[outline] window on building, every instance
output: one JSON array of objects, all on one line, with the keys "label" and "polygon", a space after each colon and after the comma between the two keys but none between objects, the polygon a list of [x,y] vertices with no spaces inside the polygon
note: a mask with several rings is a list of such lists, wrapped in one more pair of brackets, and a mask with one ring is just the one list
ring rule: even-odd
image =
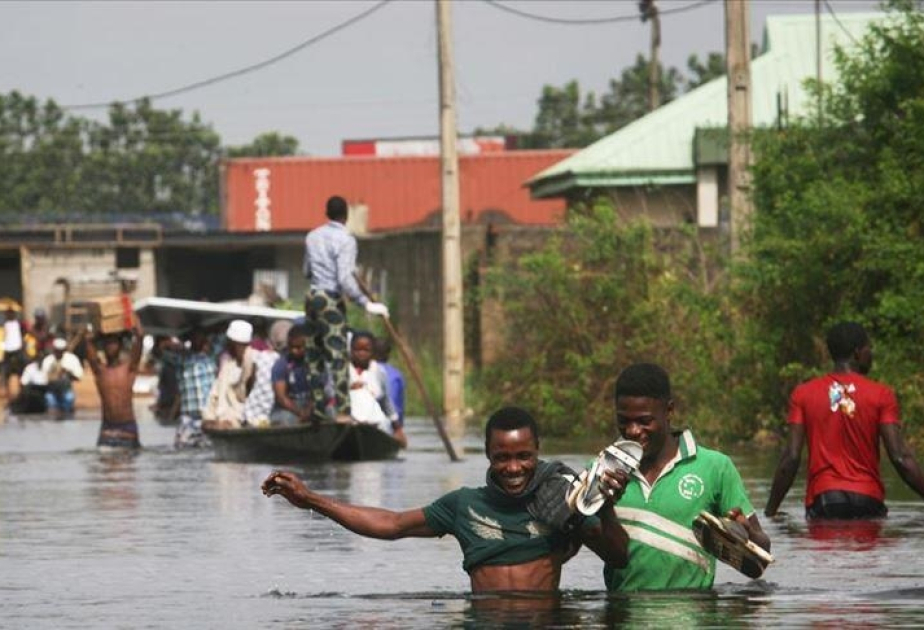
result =
[{"label": "window on building", "polygon": [[121,247],[116,249],[116,265],[117,269],[136,269],[140,267],[140,248]]}]

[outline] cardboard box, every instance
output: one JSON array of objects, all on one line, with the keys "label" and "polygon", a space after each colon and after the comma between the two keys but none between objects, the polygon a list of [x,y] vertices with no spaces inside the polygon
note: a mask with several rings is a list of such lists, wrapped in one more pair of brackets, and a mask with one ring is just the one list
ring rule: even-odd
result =
[{"label": "cardboard box", "polygon": [[127,294],[91,300],[88,305],[90,320],[95,330],[102,334],[118,333],[132,328],[133,320],[133,311],[131,299]]}]

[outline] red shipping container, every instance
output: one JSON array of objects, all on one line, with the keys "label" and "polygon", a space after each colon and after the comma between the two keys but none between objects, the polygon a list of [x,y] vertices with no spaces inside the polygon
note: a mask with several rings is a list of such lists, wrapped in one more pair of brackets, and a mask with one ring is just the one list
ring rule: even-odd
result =
[{"label": "red shipping container", "polygon": [[[408,157],[384,158],[355,156],[331,158],[242,158],[223,162],[222,224],[228,231],[245,232],[259,230],[309,230],[325,222],[325,201],[332,195],[342,195],[352,206],[366,206],[368,214],[368,231],[394,230],[438,222],[441,209],[439,157]],[[575,149],[538,151],[513,151],[460,156],[460,212],[462,223],[508,219],[514,223],[530,225],[554,225],[562,221],[566,205],[563,199],[533,200],[524,184],[530,177],[573,154]]]}]

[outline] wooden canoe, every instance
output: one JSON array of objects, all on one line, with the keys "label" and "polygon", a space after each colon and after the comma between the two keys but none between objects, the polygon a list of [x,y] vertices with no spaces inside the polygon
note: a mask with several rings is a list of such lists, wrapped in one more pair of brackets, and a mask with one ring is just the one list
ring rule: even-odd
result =
[{"label": "wooden canoe", "polygon": [[342,461],[361,461],[391,459],[396,458],[400,445],[397,440],[371,425],[326,422],[315,425],[280,426],[259,428],[249,427],[230,429],[204,429],[212,443],[217,459],[227,461],[302,464],[333,460]]}]

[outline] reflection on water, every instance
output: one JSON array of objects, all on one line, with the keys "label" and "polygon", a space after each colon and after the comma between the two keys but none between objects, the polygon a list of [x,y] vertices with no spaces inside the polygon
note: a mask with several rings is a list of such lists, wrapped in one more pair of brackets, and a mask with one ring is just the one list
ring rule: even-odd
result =
[{"label": "reflection on water", "polygon": [[[271,466],[216,462],[209,451],[174,451],[172,427],[162,427],[139,410],[142,450],[134,455],[102,455],[94,448],[99,421],[88,415],[69,422],[8,417],[0,426],[0,626],[40,628],[133,627],[347,627],[357,625],[385,628],[470,627],[474,628],[717,627],[815,626],[822,627],[916,626],[924,624],[924,562],[919,553],[924,524],[918,503],[888,470],[889,519],[873,522],[807,523],[802,516],[802,487],[798,482],[783,506],[788,515],[765,523],[777,562],[755,583],[720,564],[714,592],[608,595],[603,591],[602,566],[586,549],[564,567],[560,597],[538,597],[527,594],[471,596],[457,544],[452,538],[387,542],[360,538],[315,515],[263,497],[258,488]],[[297,471],[318,491],[352,502],[401,509],[421,506],[459,485],[481,485],[486,464],[477,435],[469,436],[466,461],[450,465],[427,420],[411,420],[408,427],[412,448],[397,461],[307,466]],[[733,453],[756,505],[764,505],[776,454],[743,454]],[[573,466],[585,461],[588,453],[567,453],[557,456]]]}]

